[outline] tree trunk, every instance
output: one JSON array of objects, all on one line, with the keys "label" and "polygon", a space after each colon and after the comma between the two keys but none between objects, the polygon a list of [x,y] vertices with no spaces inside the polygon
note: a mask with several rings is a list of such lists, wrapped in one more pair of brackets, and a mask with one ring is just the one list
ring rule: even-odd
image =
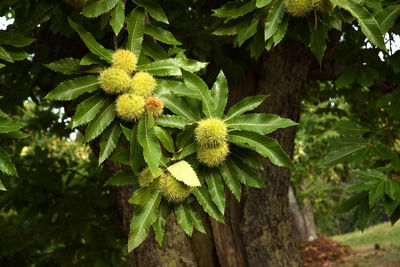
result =
[{"label": "tree trunk", "polygon": [[310,199],[306,197],[304,202],[304,206],[302,210],[300,210],[299,206],[296,199],[294,191],[292,185],[289,188],[289,210],[292,217],[295,230],[298,237],[300,241],[304,242],[308,241],[312,241],[318,238],[316,227],[313,214],[312,205]]},{"label": "tree trunk", "polygon": [[289,211],[292,217],[293,223],[294,228],[299,240],[302,241],[306,241],[307,239],[307,232],[306,225],[303,214],[298,206],[294,191],[292,186],[289,186],[289,192],[288,196],[289,200]]},{"label": "tree trunk", "polygon": [[[230,205],[225,212],[225,224],[217,223],[211,219],[209,224],[205,223],[206,230],[213,229],[206,235],[195,233],[191,241],[177,225],[176,221],[171,214],[169,220],[166,245],[160,248],[153,237],[148,238],[134,253],[134,259],[132,265],[137,267],[158,266],[249,266],[253,267],[276,266],[300,266],[301,261],[298,252],[298,241],[294,233],[291,217],[289,213],[288,192],[290,173],[288,169],[274,166],[267,159],[263,160],[265,169],[262,173],[262,179],[266,185],[265,189],[247,188],[243,189],[242,203],[237,203],[231,193],[227,192],[227,201]],[[250,71],[245,80],[236,86],[231,85],[230,98],[230,103],[235,102],[248,95],[261,94],[268,94],[269,97],[264,105],[260,108],[261,112],[272,113],[298,121],[305,82],[311,64],[312,58],[306,48],[298,42],[288,41],[276,47],[272,53],[265,54],[260,66],[256,66],[257,71]],[[296,127],[290,127],[276,132],[272,137],[276,138],[290,156],[293,151]],[[126,228],[131,216],[131,208],[123,198],[129,197],[120,188],[118,196],[121,213]]]},{"label": "tree trunk", "polygon": [[[240,224],[240,228],[249,265],[253,267],[270,266],[300,266],[301,261],[298,252],[298,241],[293,230],[292,222],[288,206],[288,190],[290,175],[289,169],[272,165],[268,160],[264,160],[265,169],[261,175],[266,186],[264,189],[246,188],[244,192],[243,207],[243,218]],[[264,105],[259,110],[263,112],[277,114],[283,117],[298,121],[305,83],[313,58],[305,47],[296,41],[288,41],[275,48],[274,52],[265,55],[262,66],[258,73],[257,94],[266,94],[270,96]],[[287,154],[292,155],[297,127],[291,127],[274,132],[271,136],[277,139]]]}]

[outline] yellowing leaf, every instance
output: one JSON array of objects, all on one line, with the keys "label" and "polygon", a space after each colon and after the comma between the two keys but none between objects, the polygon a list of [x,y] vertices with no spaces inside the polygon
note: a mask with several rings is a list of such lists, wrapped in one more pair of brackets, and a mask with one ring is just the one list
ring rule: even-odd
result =
[{"label": "yellowing leaf", "polygon": [[168,170],[171,174],[173,176],[178,180],[184,183],[189,186],[196,187],[196,186],[200,186],[200,182],[195,172],[191,166],[185,161],[184,160],[176,163],[172,165],[167,168]]}]

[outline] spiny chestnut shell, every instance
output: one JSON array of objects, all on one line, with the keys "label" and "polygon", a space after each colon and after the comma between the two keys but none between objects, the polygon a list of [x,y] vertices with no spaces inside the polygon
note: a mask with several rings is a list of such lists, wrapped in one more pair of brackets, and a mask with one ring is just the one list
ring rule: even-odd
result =
[{"label": "spiny chestnut shell", "polygon": [[115,68],[121,69],[125,71],[126,73],[131,74],[135,69],[136,71],[137,61],[138,61],[136,56],[131,52],[127,50],[119,49],[112,56],[112,66]]},{"label": "spiny chestnut shell", "polygon": [[313,0],[285,0],[284,2],[287,12],[293,16],[298,17],[303,17],[313,10],[313,7],[318,4],[317,3],[313,3]]},{"label": "spiny chestnut shell", "polygon": [[160,177],[160,178],[158,186],[159,191],[161,192],[163,196],[167,201],[175,203],[179,203],[185,200],[190,194],[192,190],[192,187],[188,186],[172,177],[171,175],[164,175]]},{"label": "spiny chestnut shell", "polygon": [[130,90],[130,92],[140,95],[146,98],[147,97],[153,94],[154,91],[156,87],[156,81],[153,76],[145,72],[137,72],[133,77],[131,81]]},{"label": "spiny chestnut shell", "polygon": [[165,174],[164,173],[160,168],[157,171],[156,176],[153,176],[151,172],[149,167],[146,167],[139,173],[138,180],[140,186],[143,187],[150,185],[155,179]]},{"label": "spiny chestnut shell", "polygon": [[129,88],[131,80],[131,79],[128,74],[124,71],[120,69],[111,67],[112,68],[108,68],[102,72],[99,76],[98,81],[100,86],[106,93],[111,94],[116,94],[126,92]]},{"label": "spiny chestnut shell", "polygon": [[156,118],[162,115],[164,105],[162,101],[154,96],[148,96],[146,100],[146,104],[151,114]]},{"label": "spiny chestnut shell", "polygon": [[224,162],[229,152],[228,144],[224,141],[221,145],[214,147],[210,147],[198,146],[197,149],[197,156],[200,162],[208,166],[209,167],[216,167],[220,165],[220,164]]},{"label": "spiny chestnut shell", "polygon": [[195,130],[195,137],[199,145],[206,147],[210,147],[217,146],[225,142],[227,135],[227,125],[221,119],[213,118],[201,120]]},{"label": "spiny chestnut shell", "polygon": [[122,119],[128,121],[138,120],[141,117],[145,110],[145,99],[141,96],[136,95],[134,94],[126,93],[119,96],[116,101],[116,111],[118,116]]}]

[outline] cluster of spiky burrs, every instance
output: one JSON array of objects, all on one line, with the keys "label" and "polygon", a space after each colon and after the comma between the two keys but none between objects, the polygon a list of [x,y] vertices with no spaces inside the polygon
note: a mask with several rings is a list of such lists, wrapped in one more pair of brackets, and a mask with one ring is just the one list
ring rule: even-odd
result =
[{"label": "cluster of spiky burrs", "polygon": [[293,16],[298,17],[303,17],[307,15],[309,13],[314,10],[317,10],[321,12],[328,12],[332,10],[333,10],[334,6],[330,1],[331,0],[286,0],[284,1],[287,12]]},{"label": "cluster of spiky burrs", "polygon": [[226,140],[228,132],[226,123],[220,119],[216,118],[210,118],[208,119],[201,120],[195,130],[195,136],[197,143],[197,156],[200,162],[210,167],[216,167],[224,162],[229,152],[228,144]]},{"label": "cluster of spiky burrs", "polygon": [[176,203],[180,203],[184,201],[188,197],[192,191],[192,187],[184,184],[183,182],[179,181],[165,171],[159,168],[155,176],[153,176],[148,166],[139,173],[138,181],[140,186],[142,187],[150,185],[154,180],[158,179],[158,190],[168,202]]},{"label": "cluster of spiky burrs", "polygon": [[152,95],[156,87],[156,80],[152,75],[146,72],[137,72],[135,73],[137,65],[137,58],[131,51],[119,49],[112,56],[112,66],[104,70],[100,75],[98,79],[101,88],[108,94],[121,94],[117,97],[115,105],[117,114],[121,119],[128,121],[134,121],[140,119],[146,110],[146,105],[148,110],[153,116],[157,117],[161,115],[163,111],[163,102]]}]

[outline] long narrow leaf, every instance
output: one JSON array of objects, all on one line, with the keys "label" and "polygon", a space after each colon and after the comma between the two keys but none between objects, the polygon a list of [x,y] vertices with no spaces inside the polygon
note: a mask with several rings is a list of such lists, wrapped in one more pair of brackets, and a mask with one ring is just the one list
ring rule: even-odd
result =
[{"label": "long narrow leaf", "polygon": [[52,91],[45,97],[52,100],[70,100],[76,98],[81,95],[85,93],[89,93],[94,91],[98,89],[99,87],[98,83],[97,76],[91,75],[92,76],[87,76],[76,78],[72,80],[68,80],[61,83]]},{"label": "long narrow leaf", "polygon": [[133,53],[139,58],[141,51],[141,50],[143,39],[145,24],[145,14],[143,9],[139,7],[136,7],[131,13],[127,19],[127,26],[128,36],[127,49],[131,51]]},{"label": "long narrow leaf", "polygon": [[130,252],[141,244],[145,239],[149,233],[151,225],[156,221],[159,207],[161,199],[161,195],[158,191],[154,191],[150,199],[143,205],[137,206],[134,210],[133,215],[130,226],[130,231],[128,241],[128,252]]},{"label": "long narrow leaf", "polygon": [[77,32],[85,44],[92,53],[107,61],[107,62],[111,62],[111,58],[113,52],[105,48],[97,42],[94,38],[92,34],[87,31],[80,25],[74,22],[69,18],[69,23],[72,28]]}]

